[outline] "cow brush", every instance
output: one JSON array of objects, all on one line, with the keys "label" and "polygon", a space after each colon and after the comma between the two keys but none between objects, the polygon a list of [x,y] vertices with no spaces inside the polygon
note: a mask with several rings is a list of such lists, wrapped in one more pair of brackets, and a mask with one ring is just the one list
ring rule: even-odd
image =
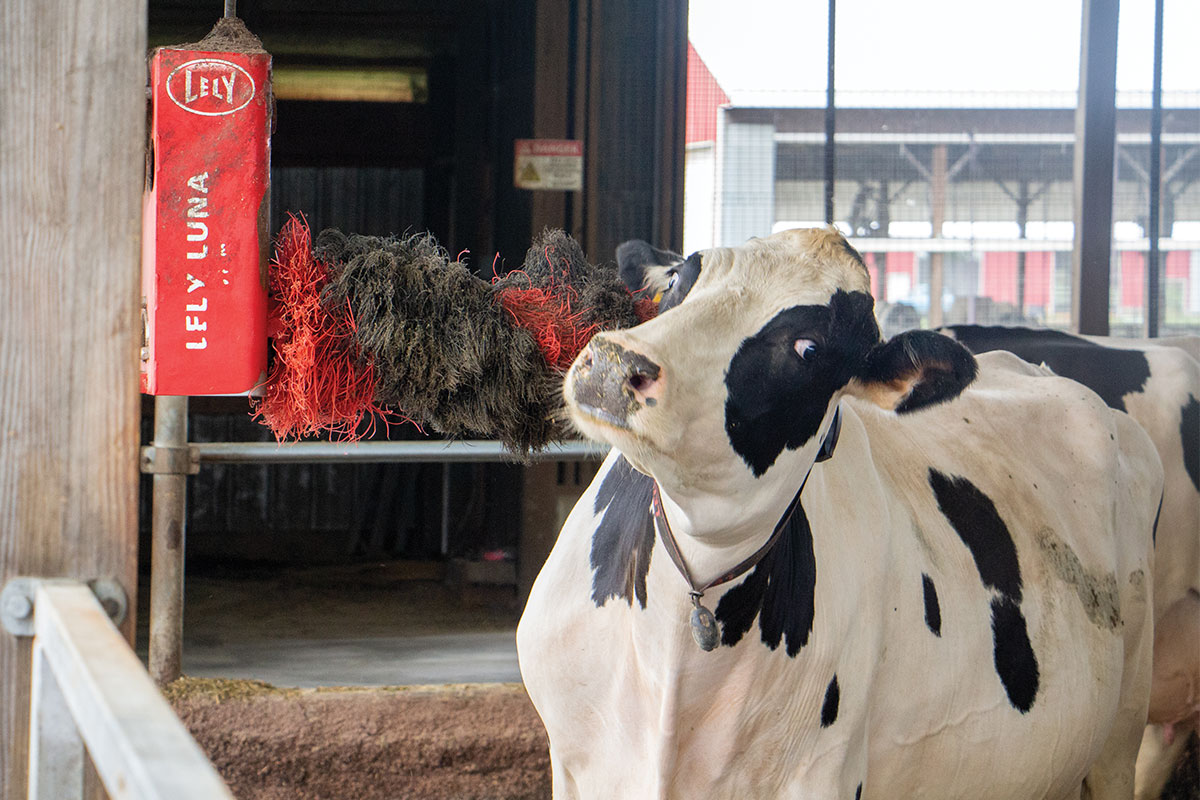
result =
[{"label": "cow brush", "polygon": [[452,437],[485,436],[499,439],[514,453],[524,454],[571,435],[563,410],[560,381],[577,354],[597,331],[637,325],[657,312],[653,302],[633,297],[613,269],[588,264],[579,245],[562,231],[547,229],[531,245],[522,268],[486,281],[454,259],[428,234],[383,238],[323,230],[313,244],[305,221],[292,217],[279,233],[269,275],[275,356],[253,414],[282,441],[327,433],[336,439],[355,440],[372,434],[377,423],[412,422]]}]

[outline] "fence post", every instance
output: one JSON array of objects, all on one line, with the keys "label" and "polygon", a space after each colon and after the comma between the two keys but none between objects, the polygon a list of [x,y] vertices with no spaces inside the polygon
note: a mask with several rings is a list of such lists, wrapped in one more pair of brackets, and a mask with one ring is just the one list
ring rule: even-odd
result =
[{"label": "fence post", "polygon": [[[146,0],[6,0],[0,4],[0,154],[0,430],[0,585],[17,575],[117,578],[130,598],[136,596],[139,399],[138,393],[140,216],[145,154]],[[0,798],[24,798],[27,793],[31,667],[30,642],[0,631]],[[130,641],[135,625],[132,613],[121,630]]]}]

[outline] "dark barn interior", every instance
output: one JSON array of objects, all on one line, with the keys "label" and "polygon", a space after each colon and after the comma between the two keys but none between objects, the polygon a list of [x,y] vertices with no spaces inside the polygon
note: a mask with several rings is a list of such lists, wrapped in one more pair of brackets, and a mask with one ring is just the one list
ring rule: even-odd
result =
[{"label": "dark barn interior", "polygon": [[[555,2],[358,2],[329,4],[268,1],[240,3],[238,13],[272,55],[277,109],[272,145],[271,228],[277,231],[289,214],[303,214],[315,232],[327,227],[374,236],[430,231],[451,255],[462,254],[481,277],[518,267],[533,236],[547,226],[565,229],[583,244],[590,261],[611,261],[616,242],[636,236],[680,244],[682,177],[676,172],[682,143],[682,87],[686,4]],[[235,564],[265,566],[479,558],[483,554],[532,562],[520,568],[525,588],[545,552],[519,553],[521,526],[538,521],[538,496],[577,484],[578,465],[387,464],[211,465],[189,479],[186,529],[189,571],[220,570]],[[586,139],[584,192],[530,191],[513,187],[513,140],[535,138]],[[189,418],[191,441],[267,441],[271,433],[249,418],[244,398],[193,398]],[[220,6],[154,0],[149,7],[150,46],[199,40],[211,27]],[[149,555],[150,479],[144,475],[141,505],[144,567]],[[424,438],[411,424],[378,431],[375,437]],[[143,441],[152,437],[152,398],[143,398]],[[545,529],[540,536],[543,551],[555,533]],[[557,509],[540,525],[555,527]]]}]

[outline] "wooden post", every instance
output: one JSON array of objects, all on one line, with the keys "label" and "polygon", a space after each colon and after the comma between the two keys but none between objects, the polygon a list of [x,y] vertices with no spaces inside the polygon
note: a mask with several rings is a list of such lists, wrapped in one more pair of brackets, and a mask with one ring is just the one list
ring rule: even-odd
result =
[{"label": "wooden post", "polygon": [[[931,211],[931,235],[940,245],[942,235],[941,231],[944,219],[945,209],[947,174],[947,147],[944,143],[933,146],[930,183]],[[943,325],[943,312],[941,300],[944,286],[944,254],[940,249],[930,253],[930,275],[928,324],[932,329]]]},{"label": "wooden post", "polygon": [[[146,64],[146,5],[144,0],[6,0],[0,4],[0,160],[0,342],[0,584],[17,575],[117,578],[132,601],[136,596],[139,402],[138,398],[140,201],[143,183]],[[31,679],[31,644],[0,630],[0,798],[26,796]],[[131,612],[121,631],[131,642],[135,619]]]},{"label": "wooden post", "polygon": [[[575,44],[576,26],[572,4],[566,0],[536,0],[533,129],[534,138],[575,139],[574,100],[575,67],[578,61]],[[535,191],[531,199],[532,211],[530,240],[548,226],[560,228],[574,235],[572,214],[577,192]]]}]

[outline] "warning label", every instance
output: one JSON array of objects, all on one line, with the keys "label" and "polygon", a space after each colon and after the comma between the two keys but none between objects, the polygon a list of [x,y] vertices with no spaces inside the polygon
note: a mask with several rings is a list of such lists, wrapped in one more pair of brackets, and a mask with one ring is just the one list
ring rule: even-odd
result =
[{"label": "warning label", "polygon": [[583,177],[583,146],[581,141],[575,140],[524,139],[515,141],[514,183],[517,188],[536,190],[582,191]]}]

